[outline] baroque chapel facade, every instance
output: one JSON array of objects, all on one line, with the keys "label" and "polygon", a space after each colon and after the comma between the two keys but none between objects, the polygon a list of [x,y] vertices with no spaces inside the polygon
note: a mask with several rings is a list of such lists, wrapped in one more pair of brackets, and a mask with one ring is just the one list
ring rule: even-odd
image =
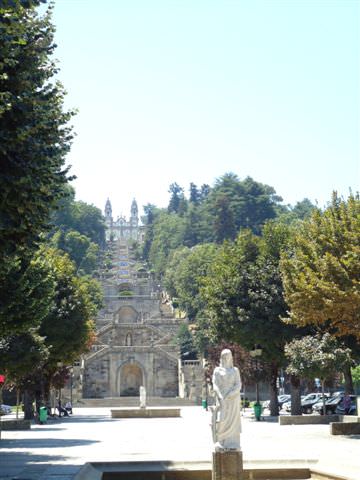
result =
[{"label": "baroque chapel facade", "polygon": [[132,203],[130,221],[121,216],[114,222],[112,215],[111,204],[108,199],[105,209],[107,247],[104,265],[100,278],[104,294],[104,307],[99,313],[96,323],[97,337],[91,352],[83,357],[79,369],[79,384],[81,398],[96,398],[138,396],[140,386],[145,386],[148,397],[188,397],[192,394],[194,400],[201,386],[202,373],[200,364],[185,365],[180,359],[180,353],[176,338],[180,324],[187,320],[175,318],[172,307],[164,293],[148,271],[146,266],[134,258],[134,240],[142,241],[144,229],[139,223],[136,201]]}]

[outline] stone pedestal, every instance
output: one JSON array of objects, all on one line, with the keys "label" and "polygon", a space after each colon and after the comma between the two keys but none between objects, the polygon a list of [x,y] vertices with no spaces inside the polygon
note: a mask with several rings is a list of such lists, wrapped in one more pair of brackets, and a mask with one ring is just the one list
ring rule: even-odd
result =
[{"label": "stone pedestal", "polygon": [[212,476],[212,480],[243,480],[244,476],[242,451],[227,451],[223,451],[213,452],[213,461]]}]

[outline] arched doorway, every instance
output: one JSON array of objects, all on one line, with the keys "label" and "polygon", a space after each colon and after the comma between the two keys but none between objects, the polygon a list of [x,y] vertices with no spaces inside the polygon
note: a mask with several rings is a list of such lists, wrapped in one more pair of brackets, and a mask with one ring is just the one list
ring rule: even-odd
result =
[{"label": "arched doorway", "polygon": [[144,385],[143,380],[143,374],[141,368],[136,364],[132,363],[130,364],[126,364],[121,368],[120,373],[120,396],[139,396],[139,389],[141,385]]},{"label": "arched doorway", "polygon": [[122,306],[118,311],[116,315],[116,317],[119,323],[136,323],[139,315],[137,311],[131,306]]}]

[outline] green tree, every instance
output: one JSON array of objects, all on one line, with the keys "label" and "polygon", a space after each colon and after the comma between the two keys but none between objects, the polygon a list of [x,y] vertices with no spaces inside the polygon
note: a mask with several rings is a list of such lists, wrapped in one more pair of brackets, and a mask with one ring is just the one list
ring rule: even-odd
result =
[{"label": "green tree", "polygon": [[304,198],[302,201],[298,201],[294,206],[291,211],[295,216],[298,219],[303,220],[310,217],[313,211],[317,208],[308,198]]},{"label": "green tree", "polygon": [[186,259],[191,253],[191,249],[187,247],[180,247],[173,251],[167,263],[163,281],[167,292],[173,298],[178,296],[178,286],[177,282],[178,278],[178,270],[180,266]]},{"label": "green tree", "polygon": [[281,319],[286,313],[287,307],[283,297],[283,290],[279,267],[280,249],[285,248],[287,236],[282,230],[283,225],[269,224],[262,239],[253,235],[248,231],[241,232],[234,243],[225,243],[221,249],[212,266],[209,274],[205,279],[203,293],[207,308],[210,324],[210,332],[214,341],[218,342],[222,340],[240,345],[250,351],[256,345],[260,344],[262,348],[262,361],[269,365],[270,394],[271,398],[271,411],[273,415],[278,415],[276,382],[279,367],[285,365],[284,346],[296,333],[294,328],[284,325]]},{"label": "green tree", "polygon": [[51,374],[57,363],[61,362],[70,366],[83,352],[87,351],[89,344],[93,339],[94,327],[93,321],[97,311],[100,295],[100,287],[95,280],[85,277],[77,277],[74,265],[66,254],[53,248],[47,248],[43,250],[52,269],[56,282],[54,301],[53,307],[41,323],[39,333],[46,338],[46,344],[50,349],[50,356],[47,366]]},{"label": "green tree", "polygon": [[52,222],[55,232],[59,230],[65,233],[69,231],[77,231],[82,235],[87,237],[91,242],[96,243],[99,247],[103,247],[105,244],[105,225],[101,210],[94,206],[81,201],[75,201],[75,191],[71,186],[67,185],[65,189],[66,196],[58,202],[52,216]]},{"label": "green tree", "polygon": [[357,366],[351,369],[352,379],[353,377],[354,386],[358,392],[359,394],[360,386],[360,365],[357,365]]},{"label": "green tree", "polygon": [[185,222],[184,218],[173,213],[170,214],[163,211],[158,214],[156,221],[153,226],[153,238],[149,253],[149,263],[154,270],[158,279],[164,274],[170,254],[177,248],[183,244],[185,229]]},{"label": "green tree", "polygon": [[180,352],[182,360],[193,360],[197,358],[197,352],[193,340],[193,338],[188,326],[184,323],[180,325],[177,335],[177,341],[180,348]]},{"label": "green tree", "polygon": [[26,331],[32,327],[38,326],[52,307],[55,286],[53,274],[48,263],[41,253],[42,252],[38,252],[31,257],[25,260],[17,256],[2,258],[2,264],[4,281],[0,283],[0,337],[6,337],[12,334],[18,334]]},{"label": "green tree", "polygon": [[185,206],[186,201],[184,195],[184,191],[182,187],[180,187],[176,182],[171,184],[169,188],[169,192],[171,195],[168,207],[168,212],[171,213],[175,213],[182,214],[184,213],[186,209],[186,204]]},{"label": "green tree", "polygon": [[323,411],[326,412],[324,390],[325,381],[331,377],[337,371],[351,365],[351,350],[340,344],[336,339],[328,333],[323,334],[325,335],[305,336],[299,339],[295,339],[285,346],[285,354],[289,361],[287,368],[287,373],[311,380],[318,378],[321,380],[323,399]]},{"label": "green tree", "polygon": [[[334,193],[331,202],[324,212],[315,209],[310,218],[301,223],[294,228],[292,238],[292,247],[288,254],[284,253],[281,264],[285,297],[290,309],[287,321],[300,326],[308,325],[313,326],[320,332],[328,332],[343,339],[354,352],[354,357],[358,356],[358,350],[360,335],[360,200],[358,195],[350,195],[347,200],[343,200]],[[352,390],[351,370],[347,365],[344,373],[348,391]]]},{"label": "green tree", "polygon": [[0,214],[0,250],[1,258],[25,248],[33,247],[39,235],[47,226],[50,214],[55,202],[64,195],[64,186],[68,180],[64,160],[72,139],[71,128],[67,125],[73,113],[63,111],[64,91],[60,83],[54,80],[57,69],[51,57],[55,47],[53,40],[54,28],[51,23],[51,7],[42,18],[36,12],[34,6],[39,2],[2,2],[0,9],[0,34],[2,40],[0,46],[0,138],[1,168],[0,187],[1,191]]},{"label": "green tree", "polygon": [[232,173],[227,173],[217,179],[207,198],[206,204],[214,219],[214,234],[217,241],[220,242],[224,239],[234,239],[241,228],[250,228],[255,234],[260,234],[263,226],[267,220],[277,217],[277,208],[282,199],[276,193],[273,187],[259,183],[248,177],[241,181],[238,176]]},{"label": "green tree", "polygon": [[190,183],[189,192],[189,201],[194,204],[198,204],[200,202],[201,194],[198,189],[196,185],[192,182]]},{"label": "green tree", "polygon": [[291,309],[288,321],[300,325],[313,325],[339,336],[353,335],[360,340],[360,200],[358,196],[351,195],[347,201],[342,200],[334,193],[331,204],[324,212],[314,211],[310,219],[302,223],[293,233],[293,247],[289,254],[284,254],[282,261],[282,268],[286,299]]},{"label": "green tree", "polygon": [[[5,373],[7,386],[15,388],[17,393],[17,405],[19,401],[19,393],[21,389],[24,393],[26,398],[32,399],[32,392],[36,383],[42,377],[39,373],[49,357],[49,350],[45,343],[44,338],[38,335],[37,330],[31,329],[24,333],[16,335],[12,334],[5,338],[0,339],[0,363],[2,366],[2,372]],[[25,419],[31,419],[33,415],[32,401],[26,403],[25,407]],[[42,384],[37,387],[41,390]]]},{"label": "green tree", "polygon": [[145,237],[142,248],[141,253],[142,258],[147,261],[149,260],[149,256],[151,245],[154,239],[154,223],[156,218],[159,211],[155,205],[151,204],[146,204],[143,208],[145,214],[142,218],[143,225],[146,225],[146,230]]},{"label": "green tree", "polygon": [[53,236],[51,240],[51,244],[67,253],[76,266],[79,274],[91,274],[95,269],[98,263],[99,249],[98,245],[90,240],[87,236],[83,235],[79,231],[70,230],[64,233],[63,231],[59,230]]},{"label": "green tree", "polygon": [[180,308],[186,312],[190,321],[195,321],[198,314],[201,314],[205,309],[205,305],[204,300],[200,293],[203,281],[211,266],[216,254],[217,246],[213,244],[203,244],[195,246],[191,249],[183,248],[175,251],[167,267],[164,282],[165,286],[168,290],[170,295],[175,296],[179,303]]},{"label": "green tree", "polygon": [[213,223],[215,239],[218,243],[222,243],[225,239],[232,240],[236,237],[237,230],[236,228],[234,216],[231,206],[231,201],[230,197],[223,195],[218,195],[215,200],[214,207],[215,214]]}]

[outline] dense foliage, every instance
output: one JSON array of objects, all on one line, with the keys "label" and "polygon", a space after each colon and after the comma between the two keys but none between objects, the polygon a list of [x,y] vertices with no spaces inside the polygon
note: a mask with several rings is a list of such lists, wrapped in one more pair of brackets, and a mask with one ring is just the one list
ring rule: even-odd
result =
[{"label": "dense foliage", "polygon": [[101,212],[93,206],[74,201],[74,192],[68,185],[68,169],[64,167],[65,155],[69,151],[72,135],[68,123],[73,113],[63,111],[64,90],[54,78],[57,70],[51,56],[55,47],[53,40],[54,27],[51,23],[51,6],[43,16],[39,16],[35,8],[41,2],[15,0],[0,3],[0,129],[1,191],[0,218],[0,373],[6,373],[6,386],[24,390],[26,394],[26,415],[31,415],[32,396],[46,396],[52,383],[61,386],[64,377],[59,370],[59,364],[69,365],[89,348],[94,336],[93,321],[101,304],[101,292],[97,283],[84,273],[91,273],[97,263],[99,247],[104,242],[104,227]]},{"label": "dense foliage", "polygon": [[[192,182],[188,200],[179,184],[172,184],[169,191],[171,195],[168,207],[165,211],[149,205],[147,211],[148,229],[143,254],[177,306],[187,313],[191,328],[183,333],[183,342],[188,342],[191,333],[198,352],[208,352],[224,341],[241,346],[247,353],[256,345],[262,345],[262,361],[269,380],[275,404],[276,382],[279,367],[285,367],[289,361],[285,354],[285,347],[290,342],[312,337],[318,332],[341,336],[353,358],[358,358],[359,304],[359,249],[360,241],[359,198],[351,195],[346,202],[334,195],[331,205],[323,211],[316,207],[306,198],[292,207],[284,207],[271,187],[260,184],[249,178],[242,181],[234,174],[226,174],[215,182],[214,186],[198,189]],[[292,386],[297,393],[297,406],[292,413],[299,413],[300,402],[300,380],[305,375],[292,369],[290,376]],[[351,390],[350,363],[338,364],[338,371],[343,368],[347,387]]]},{"label": "dense foliage", "polygon": [[63,111],[64,91],[60,83],[54,80],[57,70],[51,58],[54,48],[53,37],[54,29],[50,21],[50,11],[40,18],[33,8],[24,6],[26,2],[2,2],[0,8],[0,35],[2,40],[0,44],[0,143],[1,168],[0,187],[1,191],[0,216],[0,253],[2,258],[22,248],[30,248],[37,240],[39,235],[46,227],[53,205],[64,193],[64,185],[67,181],[67,170],[64,166],[65,155],[69,150],[72,137],[71,128],[67,125],[72,113]]},{"label": "dense foliage", "polygon": [[[186,198],[183,188],[176,183],[172,184],[169,189],[170,197],[168,209],[159,209],[152,205],[146,205],[144,223],[148,226],[142,252],[143,258],[149,262],[158,278],[163,276],[173,252],[178,248],[194,246],[205,243],[215,243],[220,244],[225,240],[234,240],[242,229],[248,229],[259,236],[266,221],[282,216],[284,224],[298,218],[296,208],[292,209],[281,205],[282,199],[276,195],[274,188],[260,183],[248,177],[241,181],[234,173],[227,173],[216,180],[213,188],[205,184],[198,188],[194,183],[190,183],[189,198]],[[299,206],[299,212],[305,216],[306,207],[310,208],[311,203],[303,201],[307,204],[302,210]]]},{"label": "dense foliage", "polygon": [[288,254],[284,254],[282,263],[285,297],[290,308],[288,321],[298,325],[314,325],[320,329],[328,331],[337,336],[354,336],[360,341],[360,200],[359,196],[350,195],[347,202],[334,194],[331,203],[324,212],[315,210],[309,220],[305,221],[293,232],[292,247]]}]

